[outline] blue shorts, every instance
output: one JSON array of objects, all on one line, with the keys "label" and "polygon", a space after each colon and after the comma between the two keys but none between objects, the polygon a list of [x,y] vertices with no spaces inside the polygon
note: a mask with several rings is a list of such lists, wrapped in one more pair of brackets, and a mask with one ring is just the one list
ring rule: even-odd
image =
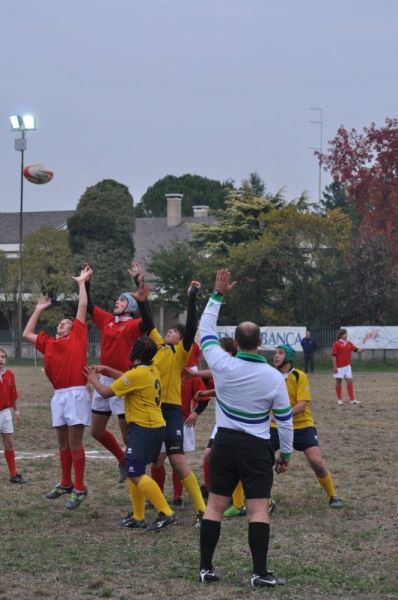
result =
[{"label": "blue shorts", "polygon": [[167,455],[174,454],[184,454],[183,443],[184,445],[184,420],[181,406],[173,404],[164,403],[161,405],[163,416],[166,422],[165,442]]},{"label": "blue shorts", "polygon": [[165,427],[155,428],[150,428],[142,427],[134,423],[128,424],[127,439],[127,446],[125,451],[126,471],[128,477],[138,477],[144,474],[146,465],[156,461],[159,454],[162,443],[164,439]]},{"label": "blue shorts", "polygon": [[[302,429],[298,429],[294,430],[293,443],[293,448],[297,451],[304,451],[309,448],[319,446],[316,429],[313,425]],[[277,428],[271,428],[271,446],[274,451],[280,449],[279,438]]]}]

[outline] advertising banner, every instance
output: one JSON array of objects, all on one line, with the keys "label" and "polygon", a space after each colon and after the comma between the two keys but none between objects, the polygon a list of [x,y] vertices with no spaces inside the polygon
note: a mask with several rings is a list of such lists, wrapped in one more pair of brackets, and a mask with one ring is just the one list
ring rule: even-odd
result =
[{"label": "advertising banner", "polygon": [[[280,344],[290,344],[296,351],[301,352],[302,348],[300,343],[305,334],[306,328],[303,326],[292,327],[288,326],[274,326],[270,327],[260,327],[261,335],[261,350],[273,350]],[[220,326],[217,328],[219,337],[234,337],[235,326]]]},{"label": "advertising banner", "polygon": [[394,326],[344,326],[348,333],[348,339],[359,348],[363,348],[367,350],[379,350],[398,349],[398,327]]}]

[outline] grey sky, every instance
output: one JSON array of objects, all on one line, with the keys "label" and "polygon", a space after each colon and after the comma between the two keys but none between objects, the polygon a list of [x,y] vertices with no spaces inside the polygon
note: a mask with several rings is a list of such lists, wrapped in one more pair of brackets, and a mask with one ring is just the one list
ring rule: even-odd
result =
[{"label": "grey sky", "polygon": [[13,149],[15,135],[9,131],[8,114],[31,112],[37,115],[39,130],[28,134],[26,165],[42,161],[56,173],[52,182],[41,187],[26,182],[24,204],[26,210],[73,209],[86,188],[107,177],[128,185],[136,203],[150,184],[168,174],[194,173],[222,180],[232,178],[238,183],[252,171],[260,173],[271,193],[286,185],[286,197],[291,200],[307,189],[313,199],[317,199],[317,164],[309,147],[319,145],[319,127],[307,122],[318,117],[307,109],[312,106],[324,108],[324,139],[332,138],[340,124],[357,129],[374,121],[381,125],[386,117],[396,117],[398,105],[397,50],[398,0],[66,0],[2,0],[0,10],[0,128],[1,178],[0,211],[19,211],[19,154]]}]

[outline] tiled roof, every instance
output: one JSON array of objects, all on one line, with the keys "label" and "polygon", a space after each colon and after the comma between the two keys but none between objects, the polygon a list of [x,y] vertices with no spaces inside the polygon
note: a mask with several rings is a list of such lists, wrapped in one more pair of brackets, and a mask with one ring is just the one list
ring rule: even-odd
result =
[{"label": "tiled roof", "polygon": [[[43,211],[39,212],[23,212],[23,238],[33,233],[42,227],[49,227],[57,229],[61,228],[66,225],[67,219],[73,215],[75,211]],[[19,242],[19,212],[17,213],[0,213],[0,244],[14,244]]]}]

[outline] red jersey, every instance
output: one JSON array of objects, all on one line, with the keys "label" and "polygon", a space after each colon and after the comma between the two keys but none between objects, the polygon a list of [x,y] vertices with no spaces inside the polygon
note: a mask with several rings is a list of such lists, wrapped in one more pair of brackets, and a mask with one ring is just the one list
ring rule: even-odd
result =
[{"label": "red jersey", "polygon": [[55,389],[60,389],[78,386],[85,386],[87,382],[85,376],[82,372],[87,362],[88,330],[87,325],[82,323],[79,319],[75,319],[69,335],[60,338],[50,337],[42,331],[38,334],[35,346],[44,356],[44,365],[46,374]]},{"label": "red jersey", "polygon": [[345,341],[341,339],[335,341],[332,347],[332,354],[336,359],[336,367],[339,368],[344,367],[350,365],[351,361],[351,353],[357,351],[357,347],[349,341]]},{"label": "red jersey", "polygon": [[17,400],[18,396],[16,387],[14,374],[10,370],[6,369],[2,372],[0,372],[0,410],[14,407],[15,401]]},{"label": "red jersey", "polygon": [[[201,377],[182,377],[181,394],[182,408],[184,419],[188,417],[192,410],[192,405],[195,393],[198,391],[206,391],[207,388]],[[206,402],[210,400],[210,396],[204,396],[199,400]]]},{"label": "red jersey", "polygon": [[93,322],[97,326],[101,333],[100,352],[100,363],[123,372],[128,371],[131,367],[130,355],[132,347],[136,339],[144,334],[140,328],[141,318],[136,319],[117,320],[114,315],[94,306],[92,317]]},{"label": "red jersey", "polygon": [[201,351],[199,346],[195,341],[192,346],[192,348],[187,361],[185,365],[185,368],[190,368],[194,366],[199,366],[201,355]]}]

